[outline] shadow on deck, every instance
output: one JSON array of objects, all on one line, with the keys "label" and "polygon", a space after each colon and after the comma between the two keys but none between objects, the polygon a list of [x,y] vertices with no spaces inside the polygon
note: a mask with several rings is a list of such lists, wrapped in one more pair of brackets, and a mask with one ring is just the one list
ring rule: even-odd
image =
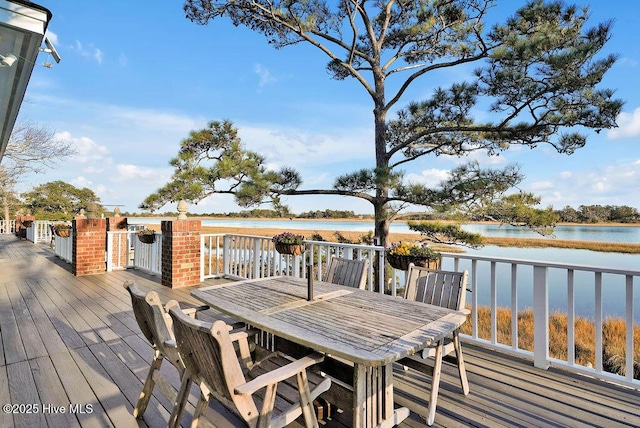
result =
[{"label": "shadow on deck", "polygon": [[[11,235],[0,235],[0,332],[3,351],[0,355],[0,403],[13,405],[14,413],[3,411],[0,415],[0,426],[116,426],[166,426],[172,404],[158,392],[154,397],[142,420],[136,420],[131,416],[154,352],[140,333],[132,312],[129,297],[121,283],[130,278],[143,290],[156,290],[164,301],[171,299],[197,304],[186,289],[174,290],[161,286],[158,278],[135,271],[123,271],[77,278],[71,274],[69,265],[56,258],[46,247],[19,240]],[[435,426],[537,427],[556,426],[640,426],[640,392],[554,369],[545,371],[534,368],[530,361],[501,354],[470,344],[463,344],[471,392],[467,398],[461,394],[455,369],[444,365]],[[395,393],[398,402],[413,411],[401,427],[425,426],[424,420],[418,415],[426,402],[425,386],[431,381],[411,371],[395,373]],[[321,424],[327,427],[349,427],[351,416],[345,413],[338,413]],[[179,385],[178,375],[170,364],[165,364],[162,369],[175,385]],[[217,412],[225,411],[215,403],[209,411],[209,417],[215,424]],[[196,397],[193,389],[187,414],[192,412]],[[183,423],[188,424],[190,416],[186,414]]]}]

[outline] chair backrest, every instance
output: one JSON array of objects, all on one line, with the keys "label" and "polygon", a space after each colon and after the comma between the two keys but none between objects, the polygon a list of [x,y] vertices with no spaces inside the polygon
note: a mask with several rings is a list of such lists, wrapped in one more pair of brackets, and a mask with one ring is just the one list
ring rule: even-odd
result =
[{"label": "chair backrest", "polygon": [[223,321],[219,320],[213,323],[205,322],[188,317],[180,308],[177,302],[171,301],[166,304],[173,322],[178,350],[182,356],[186,369],[199,380],[204,382],[216,398],[248,422],[257,418],[259,413],[253,398],[248,395],[235,394],[234,389],[246,381],[229,333],[228,325]]},{"label": "chair backrest", "polygon": [[459,310],[463,309],[465,304],[466,288],[468,273],[466,270],[462,272],[457,272],[438,270],[434,270],[410,264],[407,274],[404,297],[408,299],[418,301],[443,307],[450,309]]},{"label": "chair backrest", "polygon": [[165,346],[165,342],[174,340],[174,335],[172,330],[171,319],[163,306],[158,294],[154,291],[146,293],[139,289],[133,281],[125,281],[124,286],[128,291],[131,297],[133,311],[137,322],[143,334],[156,350],[157,349],[175,365],[179,362],[179,357],[175,349]]},{"label": "chair backrest", "polygon": [[340,285],[363,289],[365,289],[369,262],[367,259],[361,260],[354,260],[335,257],[331,258],[328,270],[323,280],[329,282]]}]

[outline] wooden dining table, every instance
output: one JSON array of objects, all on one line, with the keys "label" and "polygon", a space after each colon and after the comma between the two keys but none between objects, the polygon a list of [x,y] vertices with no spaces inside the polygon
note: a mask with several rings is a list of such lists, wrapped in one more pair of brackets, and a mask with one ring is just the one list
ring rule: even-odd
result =
[{"label": "wooden dining table", "polygon": [[393,389],[393,362],[417,352],[427,346],[438,342],[464,323],[466,315],[461,312],[400,298],[319,281],[313,283],[313,297],[310,301],[307,279],[279,276],[213,285],[193,290],[190,294],[211,307],[262,330],[295,343],[353,363],[353,428],[389,427],[397,425],[409,415],[407,407],[394,408]]}]

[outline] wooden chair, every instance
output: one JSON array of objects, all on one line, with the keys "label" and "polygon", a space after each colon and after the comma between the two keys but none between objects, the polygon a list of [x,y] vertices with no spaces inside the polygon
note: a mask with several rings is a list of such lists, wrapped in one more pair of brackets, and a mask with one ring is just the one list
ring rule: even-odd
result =
[{"label": "wooden chair", "polygon": [[170,421],[169,427],[178,426],[192,381],[200,387],[201,396],[196,408],[191,427],[196,427],[212,396],[237,416],[249,427],[284,427],[303,414],[306,427],[319,427],[313,406],[313,400],[330,388],[330,380],[311,372],[307,373],[307,367],[323,361],[324,356],[315,352],[298,360],[285,359],[281,354],[273,353],[258,362],[253,362],[249,353],[246,332],[230,332],[231,327],[223,321],[217,321],[212,324],[189,318],[181,311],[177,302],[171,301],[166,304],[172,318],[178,349],[183,358],[186,368],[182,378],[182,385]]},{"label": "wooden chair", "polygon": [[[181,377],[185,369],[184,365],[176,347],[174,337],[171,320],[157,293],[153,291],[146,293],[139,289],[133,281],[127,281],[123,284],[131,296],[133,311],[137,322],[143,334],[151,344],[154,350],[154,356],[141,393],[133,412],[134,417],[141,418],[146,409],[156,384],[167,398],[174,402],[178,392],[160,372],[160,368],[165,358],[176,368]],[[185,311],[194,318],[197,311],[208,309],[207,305],[195,308],[190,308]]]},{"label": "wooden chair", "polygon": [[[432,270],[410,264],[407,275],[404,298],[465,312],[464,308],[468,271],[453,272],[438,270]],[[427,421],[428,425],[432,425],[434,421],[440,377],[442,358],[455,352],[455,357],[462,389],[464,395],[468,395],[469,389],[462,353],[459,335],[459,329],[456,329],[450,337],[446,337],[437,343],[423,349],[422,353],[399,360],[404,366],[413,368],[433,377],[429,400]],[[427,364],[423,359],[434,358],[435,362],[433,367]]]},{"label": "wooden chair", "polygon": [[365,289],[367,277],[369,261],[367,259],[361,260],[355,260],[340,258],[333,256],[330,261],[329,267],[322,281],[361,289]]}]

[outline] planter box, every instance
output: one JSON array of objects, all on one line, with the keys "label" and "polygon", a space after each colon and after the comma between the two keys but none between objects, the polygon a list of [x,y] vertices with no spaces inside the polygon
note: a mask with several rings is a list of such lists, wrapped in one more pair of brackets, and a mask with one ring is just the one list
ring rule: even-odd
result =
[{"label": "planter box", "polygon": [[423,257],[405,256],[387,255],[387,260],[393,268],[405,271],[409,269],[409,264],[412,263],[417,266],[424,267],[431,269],[438,269],[440,263],[440,259],[431,259]]},{"label": "planter box", "polygon": [[137,236],[139,241],[146,244],[153,244],[155,241],[156,237],[155,233],[153,234],[138,234]]},{"label": "planter box", "polygon": [[304,244],[295,244],[275,243],[275,250],[282,254],[293,255],[295,256],[300,255],[304,252],[305,249]]}]

